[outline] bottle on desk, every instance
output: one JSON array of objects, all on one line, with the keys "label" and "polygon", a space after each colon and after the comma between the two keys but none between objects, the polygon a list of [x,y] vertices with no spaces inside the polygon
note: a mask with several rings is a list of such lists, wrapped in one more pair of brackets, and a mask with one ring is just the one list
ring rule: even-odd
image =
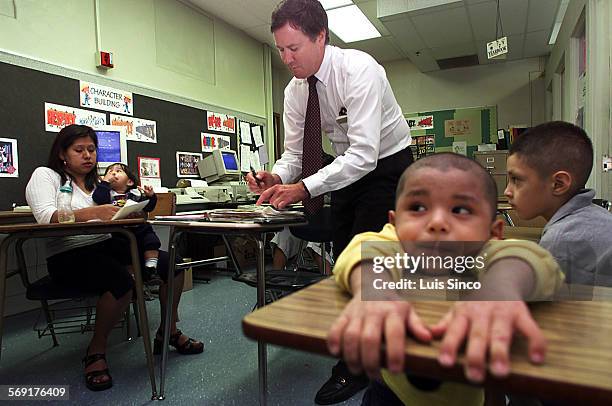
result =
[{"label": "bottle on desk", "polygon": [[61,186],[59,190],[57,205],[58,209],[58,223],[68,223],[75,222],[75,216],[71,206],[72,196],[73,190],[68,180],[65,185]]}]

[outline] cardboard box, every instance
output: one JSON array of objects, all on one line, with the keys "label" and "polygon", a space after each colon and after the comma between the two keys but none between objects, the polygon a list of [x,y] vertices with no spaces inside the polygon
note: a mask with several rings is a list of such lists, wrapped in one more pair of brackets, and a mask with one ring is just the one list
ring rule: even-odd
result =
[{"label": "cardboard box", "polygon": [[241,237],[236,237],[230,241],[239,266],[243,270],[256,266],[257,252],[257,245],[254,240]]},{"label": "cardboard box", "polygon": [[[190,267],[184,271],[185,275],[184,279],[183,292],[185,292],[193,289],[193,272],[192,267]],[[183,262],[188,262],[192,260],[191,258],[183,258]]]}]

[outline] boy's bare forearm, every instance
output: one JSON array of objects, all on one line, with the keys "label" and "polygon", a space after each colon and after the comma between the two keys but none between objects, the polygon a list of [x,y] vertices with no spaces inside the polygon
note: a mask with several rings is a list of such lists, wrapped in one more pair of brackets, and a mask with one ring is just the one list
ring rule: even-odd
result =
[{"label": "boy's bare forearm", "polygon": [[519,258],[515,258],[511,257],[498,260],[491,264],[488,269],[480,279],[482,287],[479,291],[475,291],[470,295],[470,299],[485,300],[525,300],[535,288],[536,280],[532,267],[525,261]]}]

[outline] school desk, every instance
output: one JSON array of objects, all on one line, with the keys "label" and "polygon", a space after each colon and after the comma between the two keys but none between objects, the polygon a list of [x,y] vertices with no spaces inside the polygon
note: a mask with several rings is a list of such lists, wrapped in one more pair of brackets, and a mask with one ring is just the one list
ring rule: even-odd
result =
[{"label": "school desk", "polygon": [[[533,314],[547,339],[548,347],[545,363],[539,367],[528,362],[525,339],[517,339],[512,347],[510,376],[501,380],[488,375],[482,386],[497,392],[522,394],[542,399],[559,400],[570,404],[609,405],[612,396],[612,288],[597,288],[600,298],[607,297],[607,301],[589,301],[545,302],[532,305]],[[349,300],[349,296],[342,293],[331,277],[246,315],[243,320],[243,332],[250,338],[269,343],[327,355],[326,338],[329,329]],[[462,366],[463,358],[452,368],[442,368],[437,361],[439,341],[426,345],[409,338],[406,350],[406,364],[411,372],[418,375],[466,383]],[[451,307],[452,302],[422,301],[415,303],[415,307],[426,323],[434,323]]]},{"label": "school desk", "polygon": [[8,235],[0,243],[0,351],[1,346],[6,288],[6,278],[8,274],[8,255],[11,244],[20,244],[26,240],[34,238],[57,237],[73,235],[86,235],[112,233],[118,233],[124,235],[130,242],[131,254],[134,272],[139,316],[139,327],[142,335],[152,391],[152,399],[157,399],[154,369],[154,363],[149,332],[149,328],[143,292],[143,284],[140,269],[136,239],[130,230],[130,226],[140,225],[144,223],[144,219],[127,219],[125,220],[67,223],[39,224],[17,224],[0,226],[0,235],[4,234]]}]

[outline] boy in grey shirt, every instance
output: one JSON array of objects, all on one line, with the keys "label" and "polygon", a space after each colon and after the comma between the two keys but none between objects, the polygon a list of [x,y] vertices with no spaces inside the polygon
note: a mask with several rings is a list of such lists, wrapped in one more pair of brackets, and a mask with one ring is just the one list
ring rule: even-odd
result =
[{"label": "boy in grey shirt", "polygon": [[592,203],[596,191],[584,188],[593,164],[593,150],[592,143],[583,129],[566,122],[556,121],[542,124],[532,128],[519,136],[511,147],[507,163],[509,183],[504,193],[521,218],[529,220],[542,215],[547,221],[539,244],[552,253],[566,275],[566,282],[572,284],[612,286],[612,213]]}]

